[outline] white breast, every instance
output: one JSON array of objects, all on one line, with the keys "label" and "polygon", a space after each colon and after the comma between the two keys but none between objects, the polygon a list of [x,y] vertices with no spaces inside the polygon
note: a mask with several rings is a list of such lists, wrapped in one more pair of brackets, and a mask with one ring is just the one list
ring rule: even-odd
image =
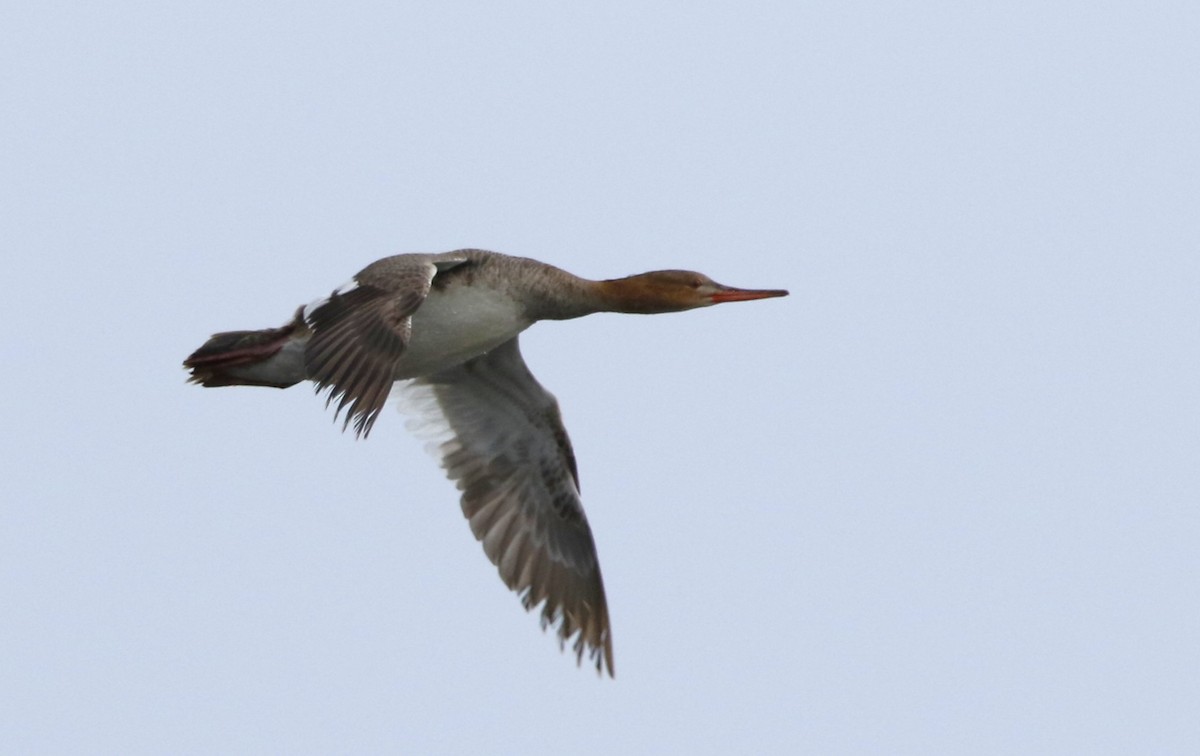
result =
[{"label": "white breast", "polygon": [[397,378],[407,378],[425,375],[456,365],[490,350],[509,340],[532,324],[522,316],[522,307],[509,296],[488,287],[452,286],[442,290],[434,289],[413,315],[410,342],[401,361]]}]

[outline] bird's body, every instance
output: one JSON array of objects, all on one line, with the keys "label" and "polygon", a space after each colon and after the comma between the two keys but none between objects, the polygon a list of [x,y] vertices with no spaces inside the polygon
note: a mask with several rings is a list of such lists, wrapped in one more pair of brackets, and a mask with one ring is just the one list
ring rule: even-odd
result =
[{"label": "bird's body", "polygon": [[396,255],[374,262],[327,298],[299,309],[291,323],[277,329],[217,333],[185,361],[193,381],[206,386],[251,385],[285,387],[311,379],[362,436],[367,435],[395,385],[409,396],[411,405],[438,429],[443,466],[462,491],[461,505],[473,531],[508,586],[520,592],[527,609],[542,605],[543,624],[556,626],[563,642],[573,637],[577,657],[588,651],[599,670],[612,672],[612,647],[605,596],[594,544],[580,501],[576,462],[553,396],[538,384],[521,358],[517,336],[537,320],[571,318],[602,311],[646,313],[674,311],[723,302],[782,296],[787,292],[732,289],[688,271],[662,271],[608,281],[589,281],[538,261],[479,250],[462,250],[441,254]]}]

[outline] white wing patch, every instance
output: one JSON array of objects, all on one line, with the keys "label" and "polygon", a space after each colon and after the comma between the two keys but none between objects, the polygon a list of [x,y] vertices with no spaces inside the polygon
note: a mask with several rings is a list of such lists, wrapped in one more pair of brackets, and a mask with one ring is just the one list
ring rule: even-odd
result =
[{"label": "white wing patch", "polygon": [[328,303],[332,297],[344,295],[353,290],[359,287],[358,281],[352,278],[338,287],[329,295],[315,300],[306,305],[302,309],[302,316],[306,322],[308,322],[311,312]]}]

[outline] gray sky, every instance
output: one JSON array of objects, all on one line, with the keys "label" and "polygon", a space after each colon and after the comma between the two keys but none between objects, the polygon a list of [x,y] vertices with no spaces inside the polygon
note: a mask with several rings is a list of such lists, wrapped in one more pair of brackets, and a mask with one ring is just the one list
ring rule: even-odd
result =
[{"label": "gray sky", "polygon": [[[14,752],[900,753],[1195,752],[1200,749],[1200,431],[1200,46],[1196,3],[606,4],[565,9],[559,4],[40,3],[8,8],[0,25],[0,237],[6,250],[0,450],[6,463],[0,545],[0,733]],[[391,409],[366,443],[340,433],[310,390],[202,389],[187,385],[178,362],[215,330],[274,326],[381,255],[465,246],[531,256],[592,278],[684,266],[737,286],[790,288],[792,297],[654,318],[606,315],[536,326],[522,340],[529,366],[559,398],[580,459],[583,494],[601,555],[615,631],[616,681],[577,668],[504,588],[462,519],[453,487]]]}]

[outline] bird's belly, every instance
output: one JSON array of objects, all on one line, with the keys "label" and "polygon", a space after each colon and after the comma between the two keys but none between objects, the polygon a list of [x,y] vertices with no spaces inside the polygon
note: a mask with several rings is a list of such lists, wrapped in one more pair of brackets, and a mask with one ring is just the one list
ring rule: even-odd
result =
[{"label": "bird's belly", "polygon": [[522,308],[511,298],[493,290],[452,287],[446,290],[433,290],[413,315],[410,340],[398,366],[396,379],[411,378],[431,374],[456,365],[490,350],[511,339],[532,323],[521,315]]}]

